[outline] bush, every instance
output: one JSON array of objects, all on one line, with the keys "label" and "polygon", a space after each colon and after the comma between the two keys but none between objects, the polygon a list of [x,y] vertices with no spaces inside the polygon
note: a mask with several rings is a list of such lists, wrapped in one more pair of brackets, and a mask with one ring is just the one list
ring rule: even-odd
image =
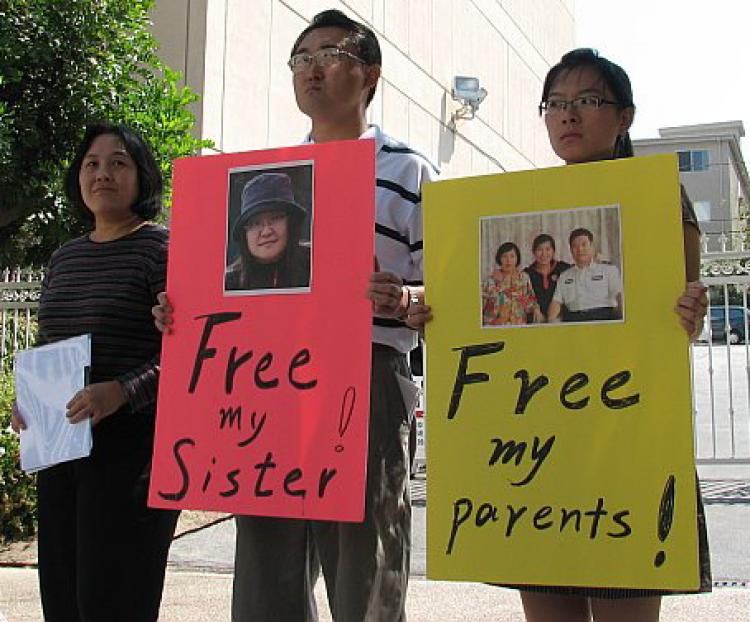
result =
[{"label": "bush", "polygon": [[36,489],[35,478],[20,471],[19,460],[19,438],[10,428],[11,407],[15,397],[13,374],[10,367],[10,359],[1,362],[0,373],[0,544],[30,538],[36,531]]}]

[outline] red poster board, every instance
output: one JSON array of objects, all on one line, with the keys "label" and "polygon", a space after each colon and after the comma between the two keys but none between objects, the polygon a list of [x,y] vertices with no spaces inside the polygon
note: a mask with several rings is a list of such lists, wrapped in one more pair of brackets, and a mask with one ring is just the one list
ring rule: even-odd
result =
[{"label": "red poster board", "polygon": [[[365,295],[373,260],[374,178],[374,142],[365,140],[183,159],[174,164],[174,201],[166,291],[174,308],[174,331],[164,337],[153,466],[149,502],[153,507],[214,510],[245,514],[359,522],[363,517],[370,387],[371,307]],[[232,284],[228,273],[239,265],[244,235],[251,236],[251,221],[241,218],[273,195],[275,182],[263,185],[272,176],[287,175],[292,187],[287,203],[305,214],[299,239],[310,265],[308,282],[262,285]]]}]

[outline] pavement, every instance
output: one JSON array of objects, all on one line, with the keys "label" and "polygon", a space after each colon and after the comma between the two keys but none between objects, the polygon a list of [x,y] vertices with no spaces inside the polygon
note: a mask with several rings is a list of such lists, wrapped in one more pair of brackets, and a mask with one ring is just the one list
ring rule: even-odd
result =
[{"label": "pavement", "polygon": [[[701,477],[712,476],[703,483],[715,590],[710,594],[664,598],[661,622],[695,622],[699,621],[750,622],[750,473],[739,467],[723,468],[701,469]],[[230,619],[230,608],[235,527],[231,519],[184,536],[174,541],[171,550],[160,620],[164,622],[216,622]],[[463,621],[479,622],[488,621],[524,622],[522,610],[517,591],[474,583],[442,582],[426,579],[424,478],[415,480],[412,491],[415,500],[413,532],[412,568],[407,608],[408,622]],[[34,622],[42,620],[35,568],[0,568],[0,622]],[[315,587],[321,622],[331,621],[321,580]]]}]

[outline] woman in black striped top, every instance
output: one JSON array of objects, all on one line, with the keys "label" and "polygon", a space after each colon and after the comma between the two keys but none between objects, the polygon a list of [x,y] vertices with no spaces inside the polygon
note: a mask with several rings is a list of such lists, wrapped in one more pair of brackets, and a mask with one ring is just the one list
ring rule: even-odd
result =
[{"label": "woman in black striped top", "polygon": [[167,230],[147,222],[161,210],[162,181],[158,166],[145,142],[132,131],[122,126],[100,125],[89,127],[66,176],[68,198],[94,223],[91,233],[68,242],[53,254],[43,286],[39,310],[39,345],[87,333],[92,335],[92,360],[90,384],[69,400],[67,416],[72,424],[90,418],[93,426],[93,448],[89,457],[49,467],[38,474],[39,546],[40,587],[45,620],[150,622],[157,619],[168,550],[176,523],[177,512],[150,509],[145,506],[154,429],[155,402],[159,367],[160,336],[151,319],[151,308],[165,285]]}]

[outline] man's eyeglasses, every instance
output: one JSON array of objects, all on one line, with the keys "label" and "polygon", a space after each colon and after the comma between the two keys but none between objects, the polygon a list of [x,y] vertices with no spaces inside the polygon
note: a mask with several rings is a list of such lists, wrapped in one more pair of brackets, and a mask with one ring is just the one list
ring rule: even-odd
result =
[{"label": "man's eyeglasses", "polygon": [[301,53],[292,55],[287,64],[293,73],[300,73],[305,71],[315,64],[321,67],[326,67],[340,61],[342,57],[346,57],[363,64],[366,64],[364,60],[354,54],[338,48],[325,48],[312,54],[306,53]]},{"label": "man's eyeglasses", "polygon": [[273,227],[286,218],[286,212],[272,212],[267,214],[258,216],[250,220],[245,226],[245,230],[255,233],[267,227]]},{"label": "man's eyeglasses", "polygon": [[539,104],[539,115],[544,114],[548,116],[553,116],[561,113],[567,110],[569,106],[584,114],[595,110],[606,104],[615,105],[620,105],[618,102],[594,95],[584,95],[571,100],[555,99],[549,99]]}]

